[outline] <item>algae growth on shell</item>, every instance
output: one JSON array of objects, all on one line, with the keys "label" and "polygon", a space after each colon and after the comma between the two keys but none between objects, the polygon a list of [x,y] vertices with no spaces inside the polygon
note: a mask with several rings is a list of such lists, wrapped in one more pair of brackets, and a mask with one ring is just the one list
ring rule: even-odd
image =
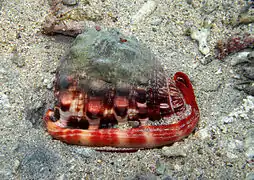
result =
[{"label": "algae growth on shell", "polygon": [[99,88],[104,85],[103,89],[107,86],[112,87],[125,87],[128,89],[129,86],[141,86],[146,87],[151,79],[153,79],[159,74],[163,74],[163,69],[153,55],[150,50],[141,43],[134,37],[125,36],[116,29],[102,30],[98,31],[95,29],[89,29],[77,37],[73,43],[68,54],[63,58],[58,69],[58,73],[60,81],[60,89],[64,87],[66,77],[71,77],[79,82],[77,84],[83,88]]}]

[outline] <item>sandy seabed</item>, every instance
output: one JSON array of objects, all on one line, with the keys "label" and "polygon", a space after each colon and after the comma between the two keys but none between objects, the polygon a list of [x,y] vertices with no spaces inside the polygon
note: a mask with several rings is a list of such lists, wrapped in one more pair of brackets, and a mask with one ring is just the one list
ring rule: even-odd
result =
[{"label": "sandy seabed", "polygon": [[[121,32],[135,36],[149,47],[161,62],[170,77],[177,71],[182,71],[189,75],[194,87],[201,114],[199,125],[194,134],[170,147],[159,149],[141,150],[134,153],[120,153],[98,152],[86,147],[71,146],[52,139],[46,132],[42,122],[42,115],[49,106],[48,99],[53,99],[52,83],[59,60],[70,46],[73,39],[59,35],[53,36],[47,36],[41,33],[41,26],[49,12],[50,6],[48,1],[30,0],[5,0],[0,2],[0,100],[0,179],[141,179],[254,179],[253,169],[247,161],[245,141],[248,130],[254,127],[253,121],[254,98],[233,88],[235,73],[229,61],[236,56],[229,56],[223,62],[215,58],[214,48],[217,41],[239,33],[248,33],[253,34],[253,23],[233,26],[228,23],[231,19],[238,16],[242,8],[246,5],[246,1],[240,0],[213,1],[187,0],[171,1],[167,0],[155,1],[155,7],[137,21],[137,13],[147,1],[113,0],[90,0],[90,5],[96,7],[102,15],[102,20],[95,22],[87,22],[92,26],[111,27],[118,28]],[[204,21],[211,20],[212,28],[207,40],[210,51],[209,56],[205,56],[198,51],[198,43],[185,34],[188,29],[202,28]],[[205,58],[210,58],[211,63],[203,63]],[[165,151],[170,151],[170,157]]]}]

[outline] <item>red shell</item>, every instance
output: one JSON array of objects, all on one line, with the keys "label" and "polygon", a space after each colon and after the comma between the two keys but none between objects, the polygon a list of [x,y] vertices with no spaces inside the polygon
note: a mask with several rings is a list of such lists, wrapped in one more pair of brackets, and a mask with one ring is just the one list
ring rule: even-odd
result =
[{"label": "red shell", "polygon": [[[44,118],[47,130],[54,138],[70,144],[90,146],[106,146],[128,148],[152,148],[170,144],[187,136],[191,133],[197,124],[200,116],[193,89],[189,78],[183,72],[177,72],[173,79],[166,77],[161,65],[147,48],[139,42],[133,37],[127,37],[115,30],[102,30],[98,31],[92,29],[78,36],[72,46],[69,53],[61,62],[56,74],[55,87],[55,96],[58,102],[53,110],[48,110]],[[124,40],[124,43],[119,41],[119,39]]]},{"label": "red shell", "polygon": [[[184,105],[181,105],[183,109],[180,111],[178,111],[178,114],[183,114],[185,110],[185,106],[188,105],[191,107],[190,114],[176,122],[171,124],[165,125],[141,125],[140,127],[127,129],[110,128],[108,129],[79,129],[63,127],[59,126],[59,121],[54,121],[54,111],[49,109],[44,118],[48,132],[55,138],[67,143],[72,144],[82,145],[89,146],[106,146],[128,148],[150,148],[157,147],[173,143],[173,142],[178,141],[187,136],[193,131],[198,122],[200,116],[198,107],[195,98],[192,86],[188,77],[183,72],[179,72],[175,74],[173,81],[169,79],[179,91],[179,94],[183,96],[183,100],[185,101]],[[167,93],[172,94],[172,92],[170,91]],[[168,87],[169,90],[172,87]],[[153,113],[150,114],[153,116]]]}]

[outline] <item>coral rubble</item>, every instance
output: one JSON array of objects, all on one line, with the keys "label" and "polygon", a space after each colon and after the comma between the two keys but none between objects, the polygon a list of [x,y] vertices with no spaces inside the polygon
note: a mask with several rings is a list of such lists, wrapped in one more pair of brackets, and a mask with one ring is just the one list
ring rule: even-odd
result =
[{"label": "coral rubble", "polygon": [[218,50],[217,58],[221,60],[225,58],[227,55],[238,52],[244,49],[249,48],[253,48],[254,46],[254,36],[249,34],[246,34],[242,36],[234,36],[226,40],[219,40],[217,43],[216,49]]}]

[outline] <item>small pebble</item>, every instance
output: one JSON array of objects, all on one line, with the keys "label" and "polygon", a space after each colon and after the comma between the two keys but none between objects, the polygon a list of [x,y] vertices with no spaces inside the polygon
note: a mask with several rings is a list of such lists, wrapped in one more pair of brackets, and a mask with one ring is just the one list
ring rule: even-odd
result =
[{"label": "small pebble", "polygon": [[39,100],[35,100],[33,103],[32,107],[34,108],[32,109],[39,109],[43,107],[43,102]]},{"label": "small pebble", "polygon": [[249,129],[246,135],[245,144],[245,151],[246,149],[245,153],[247,160],[248,164],[250,167],[254,167],[254,128],[250,128],[252,129]]},{"label": "small pebble", "polygon": [[63,4],[66,5],[73,6],[77,4],[78,2],[78,0],[62,0]]},{"label": "small pebble", "polygon": [[156,162],[156,173],[159,175],[163,175],[165,173],[166,169],[166,168],[163,162],[162,164],[158,159]]},{"label": "small pebble", "polygon": [[175,145],[171,146],[166,147],[168,146],[166,146],[162,148],[162,153],[164,156],[171,157],[186,157],[186,152],[185,148],[178,146]]},{"label": "small pebble", "polygon": [[66,180],[67,179],[65,174],[63,174],[56,179],[58,180]]},{"label": "small pebble", "polygon": [[15,65],[16,63],[17,67],[21,67],[20,68],[24,66],[25,66],[25,59],[19,55],[17,50],[18,49],[14,48],[11,58],[11,60]]},{"label": "small pebble", "polygon": [[95,28],[98,32],[99,31],[101,30],[101,27],[98,25],[96,25]]},{"label": "small pebble", "polygon": [[221,66],[216,73],[215,71],[215,73],[216,75],[221,74],[222,74],[222,71]]},{"label": "small pebble", "polygon": [[18,169],[20,166],[20,161],[16,159],[14,163],[13,170],[14,168],[14,173],[18,171]]},{"label": "small pebble", "polygon": [[53,85],[54,84],[50,85],[52,82],[51,83],[49,79],[43,79],[43,85],[50,89],[51,86],[53,87]]},{"label": "small pebble", "polygon": [[211,55],[209,55],[205,56],[205,57],[200,59],[200,61],[202,65],[206,65],[212,62],[213,58]]},{"label": "small pebble", "polygon": [[50,90],[52,89],[54,85],[54,81],[55,77],[54,77],[50,80],[49,81],[46,85],[45,83],[47,89]]},{"label": "small pebble", "polygon": [[227,150],[226,155],[229,159],[235,159],[239,157],[235,154],[231,152],[228,152]]},{"label": "small pebble", "polygon": [[53,88],[53,82],[49,82],[51,83],[47,84],[47,89],[50,90]]},{"label": "small pebble", "polygon": [[[95,156],[95,150],[94,150],[90,148],[76,148],[70,151],[74,152],[73,153],[73,154],[77,154],[83,157],[84,158],[90,158],[94,156]],[[102,160],[97,160],[100,161]]]},{"label": "small pebble", "polygon": [[186,0],[187,4],[191,5],[193,2],[193,0]]},{"label": "small pebble", "polygon": [[132,22],[130,23],[135,24],[136,24],[143,20],[144,19],[148,16],[156,9],[157,5],[155,1],[150,0],[146,2],[135,15],[131,18]]},{"label": "small pebble", "polygon": [[211,137],[210,133],[209,132],[208,128],[202,128],[204,129],[200,129],[197,133],[198,137],[202,140],[204,140]]},{"label": "small pebble", "polygon": [[157,32],[157,29],[153,27],[152,26],[152,31],[155,32]]},{"label": "small pebble", "polygon": [[6,110],[10,108],[9,97],[5,94],[0,92],[0,110]]},{"label": "small pebble", "polygon": [[234,120],[235,119],[231,116],[226,116],[228,117],[223,117],[222,120],[224,124],[231,124]]},{"label": "small pebble", "polygon": [[151,25],[156,26],[160,25],[162,23],[162,19],[161,18],[157,18],[153,20],[152,19]]}]

